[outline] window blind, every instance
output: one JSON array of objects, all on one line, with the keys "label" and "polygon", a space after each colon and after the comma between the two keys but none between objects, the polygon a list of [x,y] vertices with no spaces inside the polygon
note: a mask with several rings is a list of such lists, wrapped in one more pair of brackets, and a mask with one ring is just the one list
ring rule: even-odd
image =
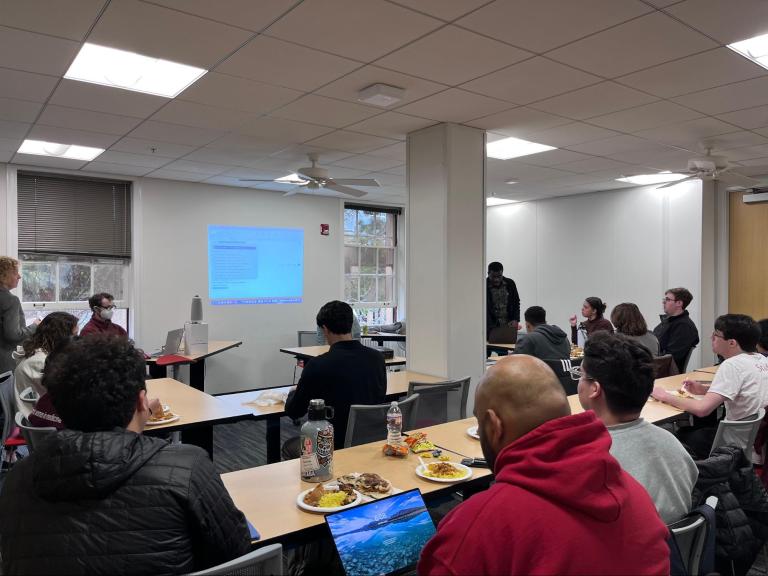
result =
[{"label": "window blind", "polygon": [[360,210],[368,212],[376,212],[400,215],[402,214],[402,209],[398,207],[369,205],[363,204],[345,203],[345,209],[351,209]]},{"label": "window blind", "polygon": [[18,201],[18,252],[96,256],[129,259],[131,255],[131,182],[81,178],[19,171],[17,179]]}]

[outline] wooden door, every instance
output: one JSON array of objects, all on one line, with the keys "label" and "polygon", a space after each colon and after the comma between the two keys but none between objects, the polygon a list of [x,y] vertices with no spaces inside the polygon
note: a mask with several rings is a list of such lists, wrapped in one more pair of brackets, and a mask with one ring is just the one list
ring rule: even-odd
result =
[{"label": "wooden door", "polygon": [[732,192],[729,196],[729,312],[747,314],[758,320],[768,317],[768,203],[752,204],[744,204],[742,199],[744,192]]}]

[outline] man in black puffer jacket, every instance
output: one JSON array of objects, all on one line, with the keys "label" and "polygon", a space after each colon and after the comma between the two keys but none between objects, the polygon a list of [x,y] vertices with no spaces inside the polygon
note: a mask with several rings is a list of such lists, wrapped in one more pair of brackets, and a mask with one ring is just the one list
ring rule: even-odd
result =
[{"label": "man in black puffer jacket", "polygon": [[46,438],[34,452],[11,470],[0,495],[0,538],[3,574],[184,574],[226,561],[248,552],[251,543],[244,515],[237,510],[204,450],[190,445],[174,445],[141,434],[153,406],[159,408],[157,400],[149,401],[146,396],[144,358],[125,337],[97,335],[71,342],[50,357],[46,365],[44,380],[54,406],[67,429]]}]

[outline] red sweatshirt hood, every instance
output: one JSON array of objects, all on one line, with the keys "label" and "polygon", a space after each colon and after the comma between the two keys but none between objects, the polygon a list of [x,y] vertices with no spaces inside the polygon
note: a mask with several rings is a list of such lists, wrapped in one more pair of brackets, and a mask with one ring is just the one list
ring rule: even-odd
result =
[{"label": "red sweatshirt hood", "polygon": [[629,494],[622,478],[620,465],[609,453],[611,438],[602,422],[595,417],[594,412],[589,411],[579,414],[548,421],[506,447],[498,455],[495,464],[496,482],[513,485],[535,494],[564,508],[569,508],[589,516],[600,522],[611,522],[616,520]]}]

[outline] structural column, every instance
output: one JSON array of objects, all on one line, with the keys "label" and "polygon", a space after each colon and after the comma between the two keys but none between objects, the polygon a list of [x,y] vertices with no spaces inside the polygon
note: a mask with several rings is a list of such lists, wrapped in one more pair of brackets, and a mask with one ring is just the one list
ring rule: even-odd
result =
[{"label": "structural column", "polygon": [[474,388],[485,367],[485,131],[453,124],[440,124],[409,134],[407,140],[407,171],[409,196],[407,214],[407,357],[410,370],[448,378],[473,377],[468,410],[472,409]]}]

